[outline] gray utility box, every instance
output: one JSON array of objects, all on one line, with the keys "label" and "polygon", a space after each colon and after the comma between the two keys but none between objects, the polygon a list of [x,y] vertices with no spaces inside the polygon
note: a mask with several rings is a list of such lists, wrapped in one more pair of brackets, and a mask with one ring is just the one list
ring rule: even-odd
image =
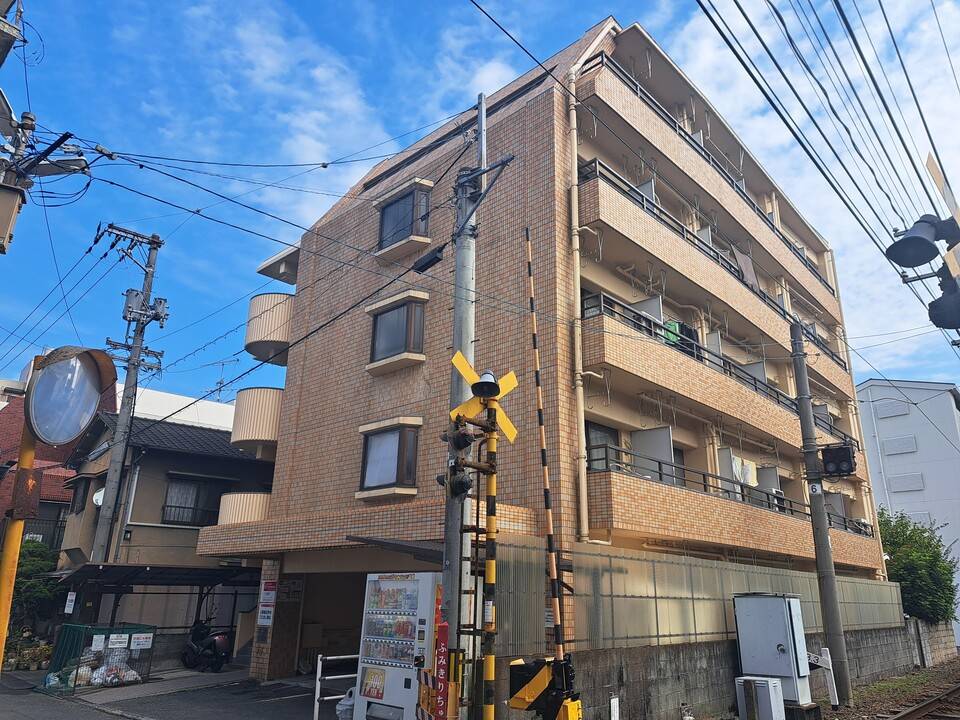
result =
[{"label": "gray utility box", "polygon": [[784,700],[789,703],[803,705],[811,703],[809,676],[810,672],[799,596],[767,593],[750,593],[734,595],[734,605],[741,669],[742,675],[779,678]]}]

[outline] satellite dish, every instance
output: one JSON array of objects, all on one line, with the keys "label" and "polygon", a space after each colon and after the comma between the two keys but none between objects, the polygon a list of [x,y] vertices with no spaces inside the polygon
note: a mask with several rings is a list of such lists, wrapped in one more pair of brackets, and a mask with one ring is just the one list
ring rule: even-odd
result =
[{"label": "satellite dish", "polygon": [[105,492],[105,488],[101,488],[93,494],[92,500],[94,507],[101,507],[102,505]]}]

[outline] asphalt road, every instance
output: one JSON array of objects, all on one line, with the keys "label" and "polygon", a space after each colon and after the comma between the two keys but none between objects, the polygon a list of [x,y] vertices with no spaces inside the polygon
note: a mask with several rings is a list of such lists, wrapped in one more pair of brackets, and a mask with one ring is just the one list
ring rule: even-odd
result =
[{"label": "asphalt road", "polygon": [[[224,685],[159,695],[104,705],[99,708],[80,702],[60,699],[23,689],[0,687],[0,720],[106,720],[120,716],[153,720],[182,720],[186,718],[225,717],[237,720],[261,720],[267,716],[272,720],[312,720],[313,694],[309,688],[281,684],[261,686],[251,681],[241,681]],[[335,720],[334,702],[323,706],[322,720]]]}]

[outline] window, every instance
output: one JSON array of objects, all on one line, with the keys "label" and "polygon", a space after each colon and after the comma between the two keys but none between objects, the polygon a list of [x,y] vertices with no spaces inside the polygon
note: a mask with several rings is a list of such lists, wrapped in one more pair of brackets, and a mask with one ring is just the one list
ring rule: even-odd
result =
[{"label": "window", "polygon": [[395,486],[415,487],[416,483],[416,470],[418,429],[411,427],[397,427],[364,435],[362,479],[361,490],[369,490]]},{"label": "window", "polygon": [[71,503],[70,512],[74,514],[78,514],[83,512],[85,508],[90,480],[87,478],[82,478],[75,484]]},{"label": "window", "polygon": [[162,522],[168,524],[203,526],[217,524],[219,501],[221,493],[219,489],[210,487],[209,483],[172,479],[168,482],[165,501],[162,511]]},{"label": "window", "polygon": [[592,422],[587,422],[586,427],[588,454],[588,469],[600,471],[614,469],[611,465],[618,463],[618,453],[610,448],[619,446],[619,433],[617,429]]},{"label": "window", "polygon": [[420,236],[426,236],[428,231],[429,192],[422,190],[413,190],[383,206],[380,218],[379,249],[383,249],[400,242],[413,235]]},{"label": "window", "polygon": [[423,302],[408,302],[375,315],[373,319],[373,330],[371,356],[371,361],[375,362],[404,352],[421,353],[423,349]]}]

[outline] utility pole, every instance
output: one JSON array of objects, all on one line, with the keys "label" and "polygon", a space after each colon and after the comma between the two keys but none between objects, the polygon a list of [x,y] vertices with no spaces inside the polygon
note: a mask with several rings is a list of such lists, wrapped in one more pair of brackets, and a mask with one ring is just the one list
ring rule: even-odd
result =
[{"label": "utility pole", "polygon": [[[128,289],[122,317],[128,324],[125,342],[120,343],[107,339],[108,348],[127,352],[126,372],[116,428],[111,441],[111,451],[103,498],[90,560],[95,563],[106,563],[130,431],[136,397],[139,369],[158,370],[162,352],[151,351],[143,346],[146,327],[156,319],[162,328],[168,316],[166,299],[159,298],[151,304],[151,296],[158,252],[163,242],[157,234],[148,236],[110,224],[103,232],[130,241],[124,253],[144,271],[142,290]],[[145,266],[139,262],[132,251],[137,246],[147,246],[147,258]],[[143,356],[153,357],[156,362],[144,361]]]},{"label": "utility pole", "polygon": [[798,320],[791,324],[791,353],[797,389],[797,401],[800,419],[806,479],[808,484],[821,611],[827,644],[830,652],[840,706],[849,706],[851,694],[849,667],[829,531],[829,525],[822,485],[822,474],[816,437],[816,429],[804,348],[803,327]]},{"label": "utility pole", "polygon": [[[472,367],[474,360],[476,304],[476,242],[477,232],[476,211],[513,156],[509,154],[487,168],[486,151],[486,102],[484,94],[479,94],[477,106],[477,167],[460,169],[456,182],[456,216],[453,238],[455,249],[455,275],[452,352],[461,354]],[[464,533],[464,517],[472,517],[473,505],[469,495],[470,488],[462,473],[463,461],[469,457],[470,446],[458,447],[449,439],[448,476],[445,480],[444,551],[442,580],[441,620],[449,624],[449,646],[452,651],[464,653],[460,625],[476,626],[476,608],[463,601],[463,594],[472,581],[469,565],[464,562],[464,545],[469,549],[470,533]],[[456,369],[452,369],[449,399],[451,409],[456,408],[473,397],[471,386]],[[446,436],[453,439],[459,434],[455,421]],[[493,177],[487,182],[486,174],[493,172]],[[470,686],[467,681],[460,686]]]},{"label": "utility pole", "polygon": [[[453,353],[461,352],[470,365],[474,364],[476,263],[476,212],[482,190],[472,169],[460,169],[456,184],[456,222],[453,241],[455,246],[455,276],[453,330]],[[469,571],[464,574],[463,551],[465,539],[463,532],[463,517],[472,517],[472,502],[468,492],[459,494],[449,481],[446,485],[444,523],[444,557],[442,571],[441,620],[449,624],[449,647],[454,650],[463,649],[460,638],[460,625],[472,623],[472,609],[463,600],[462,592],[470,581]],[[477,108],[477,167],[484,168],[486,160],[486,104],[484,94],[479,94]],[[455,408],[473,396],[470,387],[456,370],[452,367],[448,406]],[[451,465],[459,458],[468,458],[469,448],[458,450],[451,447],[449,461]]]}]

